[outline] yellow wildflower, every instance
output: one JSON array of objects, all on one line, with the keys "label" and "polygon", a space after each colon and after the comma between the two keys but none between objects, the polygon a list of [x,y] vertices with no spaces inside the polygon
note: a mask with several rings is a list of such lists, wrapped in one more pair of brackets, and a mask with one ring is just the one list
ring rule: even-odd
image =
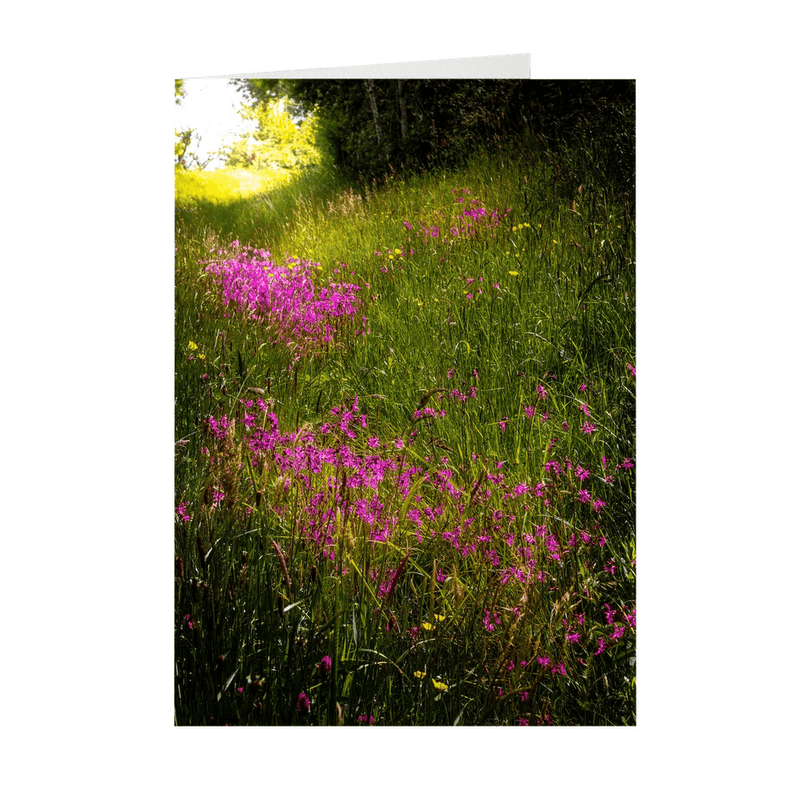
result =
[{"label": "yellow wildflower", "polygon": [[432,681],[434,688],[441,692],[449,690],[449,686],[442,682],[432,679]]}]

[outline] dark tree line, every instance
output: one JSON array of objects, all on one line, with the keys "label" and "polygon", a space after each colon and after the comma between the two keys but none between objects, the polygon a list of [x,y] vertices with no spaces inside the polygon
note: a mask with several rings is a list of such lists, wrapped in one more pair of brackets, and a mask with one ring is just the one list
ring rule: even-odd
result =
[{"label": "dark tree line", "polygon": [[595,170],[615,189],[632,192],[635,167],[635,85],[633,80],[512,80],[296,79],[292,80],[250,79],[241,82],[241,88],[255,102],[282,95],[290,96],[296,117],[314,110],[319,120],[323,143],[339,168],[359,180],[369,180],[386,175],[439,167],[458,167],[475,151],[536,147],[553,153],[571,148],[583,153],[583,168]]}]

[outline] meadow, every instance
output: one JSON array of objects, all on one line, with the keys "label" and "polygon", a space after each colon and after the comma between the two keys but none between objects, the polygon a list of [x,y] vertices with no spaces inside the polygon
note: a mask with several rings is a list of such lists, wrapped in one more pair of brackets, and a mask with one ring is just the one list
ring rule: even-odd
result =
[{"label": "meadow", "polygon": [[358,186],[322,167],[265,191],[231,194],[207,176],[205,188],[175,193],[175,725],[632,725],[636,723],[635,286],[635,222],[631,200],[575,159],[533,149],[474,155],[464,167]]}]

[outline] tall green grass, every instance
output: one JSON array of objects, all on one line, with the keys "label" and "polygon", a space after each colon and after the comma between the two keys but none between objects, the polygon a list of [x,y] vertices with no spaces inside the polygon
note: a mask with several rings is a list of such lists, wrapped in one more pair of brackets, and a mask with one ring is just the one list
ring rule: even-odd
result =
[{"label": "tall green grass", "polygon": [[[361,187],[345,186],[329,170],[273,191],[224,203],[207,199],[176,203],[176,438],[175,724],[383,724],[388,725],[635,724],[635,471],[635,231],[629,209],[586,174],[568,192],[552,158],[519,154],[474,158],[467,169]],[[232,240],[319,263],[319,280],[359,284],[366,335],[347,334],[297,362],[248,316],[222,304],[201,262],[223,258]],[[315,473],[287,467],[275,452],[252,463],[244,417],[259,399],[294,445],[326,448],[395,460],[396,467],[375,488],[353,487],[356,468],[326,466]],[[476,225],[473,235],[442,235],[471,201],[497,215],[497,227]],[[388,533],[384,541],[354,507],[378,506]],[[314,514],[327,514],[328,542],[316,545],[308,535]],[[358,412],[352,440],[334,424],[356,400]],[[223,417],[235,422],[221,438],[208,425]],[[597,510],[579,497],[582,487],[606,504]],[[439,238],[419,233],[439,226]]]}]

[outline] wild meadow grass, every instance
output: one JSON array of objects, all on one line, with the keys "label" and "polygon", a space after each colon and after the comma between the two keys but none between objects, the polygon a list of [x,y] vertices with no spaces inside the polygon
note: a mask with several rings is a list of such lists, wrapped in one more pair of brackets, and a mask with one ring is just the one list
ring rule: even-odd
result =
[{"label": "wild meadow grass", "polygon": [[635,365],[635,229],[629,208],[586,175],[565,183],[549,159],[477,157],[465,169],[357,188],[320,173],[274,191],[224,202],[176,200],[175,720],[178,725],[624,725],[636,722]]}]

